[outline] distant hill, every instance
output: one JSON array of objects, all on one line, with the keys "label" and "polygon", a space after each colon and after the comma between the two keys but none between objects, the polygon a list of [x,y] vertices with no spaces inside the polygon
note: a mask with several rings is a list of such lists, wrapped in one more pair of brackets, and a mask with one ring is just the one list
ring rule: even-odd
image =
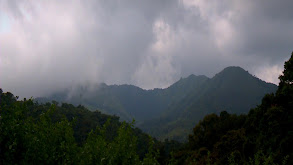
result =
[{"label": "distant hill", "polygon": [[277,86],[273,84],[265,82],[253,76],[243,69],[239,67],[228,67],[211,78],[204,76],[199,76],[191,75],[186,78],[182,78],[168,88],[162,89],[145,90],[132,85],[107,85],[103,83],[95,86],[85,85],[55,93],[50,96],[43,98],[34,99],[39,102],[45,102],[54,100],[60,102],[65,102],[77,105],[81,104],[92,110],[99,109],[105,113],[118,116],[123,120],[130,121],[134,118],[137,122],[137,126],[141,128],[148,133],[160,139],[170,138],[183,141],[186,136],[191,130],[194,125],[207,114],[212,113],[218,113],[224,110],[230,113],[238,113],[236,114],[247,113],[253,107],[260,103],[263,96],[267,93],[276,92]]}]

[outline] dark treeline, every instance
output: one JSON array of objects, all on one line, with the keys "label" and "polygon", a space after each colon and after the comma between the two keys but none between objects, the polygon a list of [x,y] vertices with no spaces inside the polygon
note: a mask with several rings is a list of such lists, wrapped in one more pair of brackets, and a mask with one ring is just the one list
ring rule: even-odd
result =
[{"label": "dark treeline", "polygon": [[131,123],[119,122],[119,117],[101,114],[99,111],[91,112],[84,107],[64,103],[60,105],[56,102],[44,104],[34,103],[32,99],[20,101],[11,93],[0,90],[0,164],[258,164],[293,164],[293,52],[291,58],[285,63],[283,75],[279,77],[280,81],[277,93],[268,94],[262,99],[262,103],[253,109],[246,115],[240,115],[230,114],[223,110],[219,115],[213,114],[206,115],[193,129],[193,133],[189,135],[188,142],[182,144],[175,141],[166,140],[162,142],[157,141],[133,126]]}]

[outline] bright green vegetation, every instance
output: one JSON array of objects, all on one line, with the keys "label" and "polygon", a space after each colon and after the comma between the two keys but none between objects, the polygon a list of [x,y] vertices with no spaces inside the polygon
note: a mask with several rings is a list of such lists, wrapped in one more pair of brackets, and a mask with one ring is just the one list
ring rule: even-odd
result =
[{"label": "bright green vegetation", "polygon": [[[64,103],[60,105],[56,102],[39,104],[31,100],[17,101],[17,97],[9,92],[0,91],[0,164],[197,164],[237,164],[254,165],[293,164],[293,79],[293,52],[291,58],[285,63],[283,75],[279,77],[280,81],[277,92],[265,95],[262,99],[261,104],[252,109],[246,114],[239,114],[243,111],[235,109],[236,115],[226,111],[212,113],[206,109],[205,115],[195,126],[186,143],[182,144],[174,140],[161,142],[157,141],[133,126],[133,123],[120,122],[117,116],[105,115],[98,111],[91,112],[87,108]],[[228,68],[210,80],[206,86],[202,86],[196,98],[192,97],[188,105],[178,103],[176,107],[169,109],[175,115],[182,116],[176,109],[182,106],[187,108],[183,112],[189,114],[190,118],[180,118],[182,123],[174,132],[184,132],[185,121],[191,121],[193,114],[197,113],[196,109],[207,104],[211,106],[224,106],[228,105],[240,108],[241,99],[251,100],[250,93],[254,94],[258,90],[265,90],[266,86],[271,84],[265,84],[248,74],[248,77],[238,76],[246,71],[239,68]],[[252,81],[259,82],[262,87],[251,87],[243,90],[244,85]],[[225,101],[225,96],[230,96],[233,90],[235,97]],[[226,81],[228,77],[224,75],[235,74],[231,81]],[[215,88],[210,88],[212,84],[216,84]],[[223,96],[222,91],[229,91]],[[219,100],[227,103],[221,104]],[[236,82],[236,86],[230,87]],[[160,124],[158,128],[164,128]]]}]

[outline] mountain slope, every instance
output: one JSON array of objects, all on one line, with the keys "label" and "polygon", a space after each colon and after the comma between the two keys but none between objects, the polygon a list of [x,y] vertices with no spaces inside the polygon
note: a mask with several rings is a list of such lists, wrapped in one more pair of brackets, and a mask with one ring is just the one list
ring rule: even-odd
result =
[{"label": "mountain slope", "polygon": [[161,116],[156,119],[147,121],[140,125],[143,130],[160,139],[170,138],[182,141],[191,130],[192,126],[196,124],[201,119],[206,115],[210,113],[218,113],[224,110],[231,113],[246,113],[253,107],[260,103],[263,96],[267,93],[276,92],[277,86],[273,84],[265,82],[253,76],[246,71],[239,67],[228,67],[216,75],[212,78],[207,80],[200,88],[196,88],[188,93],[184,98],[168,107]]}]

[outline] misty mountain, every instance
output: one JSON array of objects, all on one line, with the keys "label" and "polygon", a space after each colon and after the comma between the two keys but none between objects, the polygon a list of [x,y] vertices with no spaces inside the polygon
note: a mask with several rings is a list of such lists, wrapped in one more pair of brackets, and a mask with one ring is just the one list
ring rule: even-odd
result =
[{"label": "misty mountain", "polygon": [[161,89],[145,90],[135,86],[131,85],[107,85],[104,83],[92,86],[91,85],[79,86],[73,88],[69,88],[59,92],[53,94],[47,97],[39,97],[34,100],[43,103],[50,101],[65,102],[70,103],[74,105],[83,105],[92,110],[98,109],[105,113],[119,116],[123,120],[131,121],[134,117],[138,122],[151,119],[156,117],[160,115],[171,103],[184,98],[188,92],[193,90],[201,86],[208,78],[205,76],[199,76],[191,75],[186,78],[182,78],[177,82],[165,89]]},{"label": "misty mountain", "polygon": [[98,109],[105,113],[118,116],[123,120],[131,121],[133,118],[137,121],[137,125],[148,133],[160,139],[170,138],[180,140],[187,135],[195,124],[207,114],[212,113],[218,113],[224,110],[230,113],[238,113],[236,114],[247,113],[253,107],[260,103],[263,96],[267,93],[276,92],[277,86],[273,84],[265,82],[253,76],[243,69],[239,67],[228,67],[211,78],[204,76],[199,76],[191,75],[186,78],[182,78],[169,87],[164,89],[145,90],[132,85],[107,85],[103,83],[96,85],[87,85],[70,88],[60,92],[55,93],[50,96],[43,98],[34,99],[39,102],[45,102],[54,100],[60,102],[67,102],[76,105],[82,104],[92,110]]}]

